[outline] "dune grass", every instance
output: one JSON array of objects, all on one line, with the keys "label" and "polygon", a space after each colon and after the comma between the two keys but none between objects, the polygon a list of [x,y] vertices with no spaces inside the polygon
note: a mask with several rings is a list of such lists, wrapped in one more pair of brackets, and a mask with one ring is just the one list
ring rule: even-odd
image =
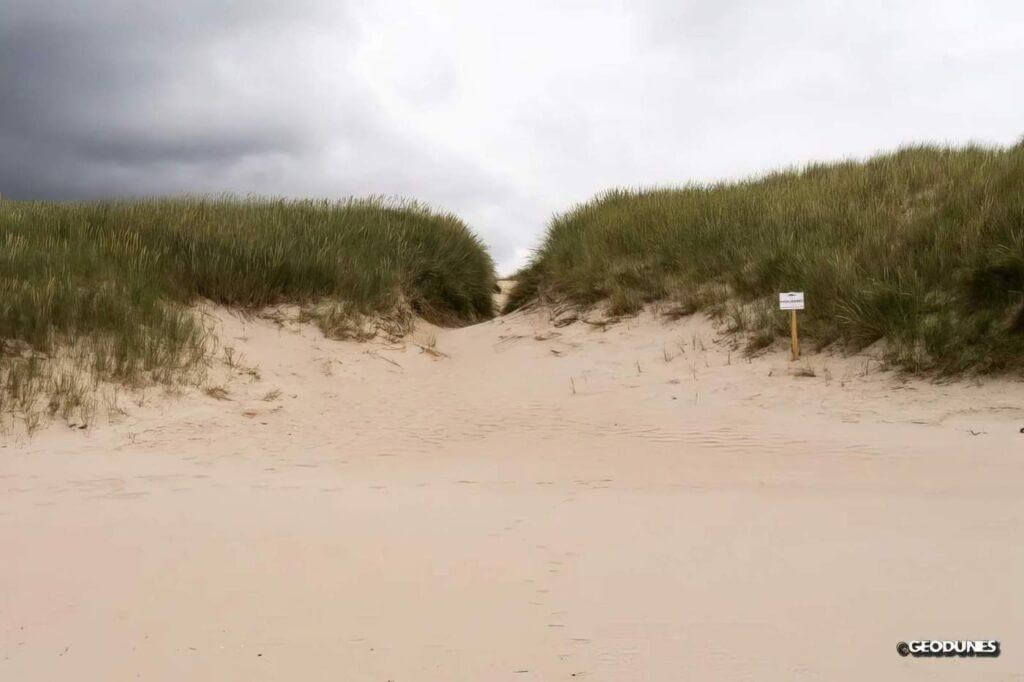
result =
[{"label": "dune grass", "polygon": [[913,146],[858,162],[817,164],[737,182],[640,191],[614,190],[553,219],[533,260],[523,271],[505,309],[511,311],[541,297],[556,297],[587,305],[606,299],[614,313],[629,313],[650,301],[669,300],[679,315],[705,309],[724,321],[730,330],[746,333],[752,351],[787,333],[787,317],[776,309],[778,291],[805,290],[808,308],[801,314],[803,333],[820,347],[834,344],[850,351],[879,342],[893,367],[924,373],[1020,371],[1024,365],[1024,145],[1007,148]]},{"label": "dune grass", "polygon": [[66,416],[86,409],[90,389],[100,381],[173,383],[209,361],[215,341],[191,305],[203,299],[241,309],[254,310],[273,304],[290,303],[302,306],[305,316],[335,337],[372,334],[374,320],[385,320],[387,333],[401,335],[414,313],[441,325],[467,324],[492,316],[493,263],[478,238],[455,216],[434,212],[418,204],[367,199],[336,202],[187,198],[77,203],[0,202],[0,413],[32,420],[40,409]]}]

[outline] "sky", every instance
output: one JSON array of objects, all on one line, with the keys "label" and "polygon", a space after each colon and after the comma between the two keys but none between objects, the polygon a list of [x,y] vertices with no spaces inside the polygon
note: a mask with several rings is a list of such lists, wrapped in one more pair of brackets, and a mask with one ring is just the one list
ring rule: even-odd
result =
[{"label": "sky", "polygon": [[70,199],[198,193],[330,198],[371,195],[417,199],[462,217],[485,240],[503,274],[525,263],[551,217],[612,187],[651,187],[737,178],[812,161],[857,158],[912,142],[1013,144],[1024,134],[1024,2],[1008,1],[849,2],[632,0],[624,1],[350,0],[0,0],[0,196],[28,199]]}]

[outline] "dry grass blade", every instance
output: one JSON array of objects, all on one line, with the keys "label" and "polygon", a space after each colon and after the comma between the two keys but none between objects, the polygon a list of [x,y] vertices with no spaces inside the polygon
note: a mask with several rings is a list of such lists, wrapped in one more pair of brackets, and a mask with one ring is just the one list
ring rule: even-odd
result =
[{"label": "dry grass blade", "polygon": [[204,393],[210,397],[219,400],[226,401],[230,400],[229,393],[225,387],[221,386],[213,386],[205,389]]}]

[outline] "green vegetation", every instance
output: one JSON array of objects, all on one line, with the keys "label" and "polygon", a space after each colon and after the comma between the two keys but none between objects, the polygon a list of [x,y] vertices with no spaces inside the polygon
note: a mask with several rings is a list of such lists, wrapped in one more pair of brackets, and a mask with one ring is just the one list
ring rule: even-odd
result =
[{"label": "green vegetation", "polygon": [[189,198],[88,203],[0,202],[0,417],[14,415],[34,421],[42,407],[66,417],[86,411],[90,388],[101,380],[132,384],[154,382],[169,384],[182,380],[209,361],[216,345],[202,319],[189,306],[203,299],[249,311],[284,302],[301,305],[304,316],[333,336],[366,336],[379,328],[393,336],[405,332],[414,312],[439,325],[469,324],[492,316],[493,263],[476,236],[456,217],[431,211],[417,204],[364,200],[329,202]]},{"label": "green vegetation", "polygon": [[858,162],[813,165],[739,182],[642,191],[611,191],[554,219],[534,260],[523,272],[505,310],[513,310],[539,298],[561,298],[585,305],[608,299],[613,313],[629,313],[648,301],[669,300],[680,315],[704,309],[723,320],[732,331],[747,333],[751,351],[786,333],[786,316],[777,311],[777,291],[805,290],[809,307],[802,315],[802,332],[822,346],[833,344],[852,351],[880,341],[892,366],[915,372],[957,373],[1020,370],[1024,365],[1024,143],[1009,148],[942,148],[919,145]]}]

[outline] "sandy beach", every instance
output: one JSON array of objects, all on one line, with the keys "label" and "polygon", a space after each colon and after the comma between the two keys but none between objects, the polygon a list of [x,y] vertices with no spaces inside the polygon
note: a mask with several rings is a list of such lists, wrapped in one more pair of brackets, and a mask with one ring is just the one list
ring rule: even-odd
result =
[{"label": "sandy beach", "polygon": [[[809,352],[795,364],[781,345],[748,361],[702,315],[671,321],[652,309],[608,326],[581,321],[561,326],[549,308],[534,308],[471,327],[441,330],[421,322],[412,336],[398,343],[330,341],[312,326],[210,310],[234,365],[214,368],[223,392],[165,395],[159,388],[120,397],[125,414],[104,415],[86,429],[53,424],[29,440],[6,438],[0,448],[0,680],[510,680],[1009,680],[1024,677],[1024,594],[1016,580],[1024,571],[1021,489],[1024,478],[1024,384],[1003,379],[939,384],[883,372],[871,357]],[[994,659],[900,658],[897,641],[925,639],[1000,639],[1003,655]]]}]

